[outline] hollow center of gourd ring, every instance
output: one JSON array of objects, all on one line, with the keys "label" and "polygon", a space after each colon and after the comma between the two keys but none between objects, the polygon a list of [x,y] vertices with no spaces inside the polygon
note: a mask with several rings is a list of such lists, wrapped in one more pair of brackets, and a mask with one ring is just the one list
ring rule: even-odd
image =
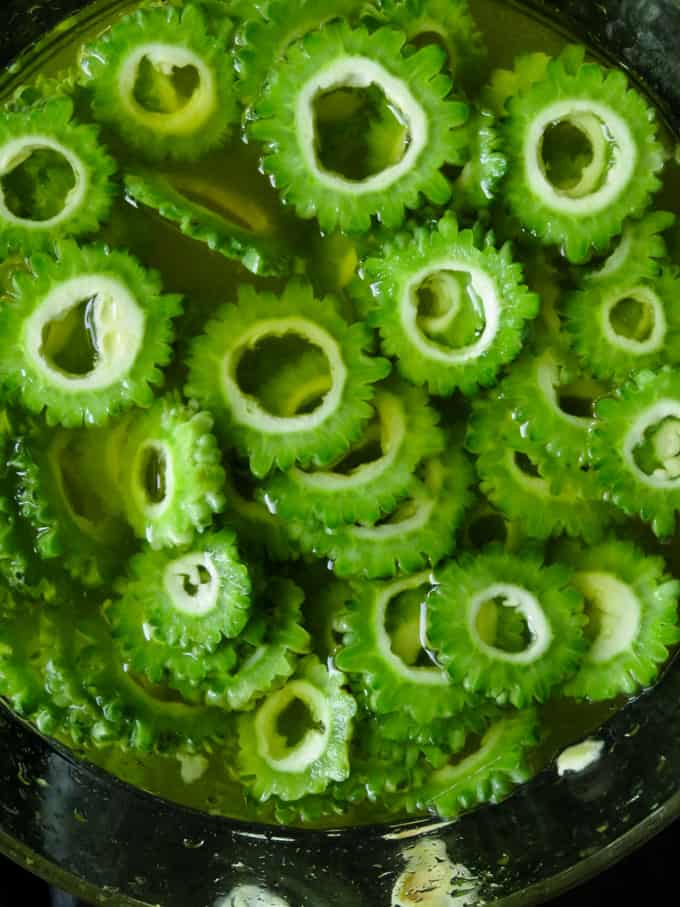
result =
[{"label": "hollow center of gourd ring", "polygon": [[133,93],[136,102],[144,109],[151,113],[170,114],[179,112],[190,102],[200,83],[200,75],[194,65],[176,66],[170,61],[151,60],[146,55],[140,62],[137,70]]},{"label": "hollow center of gourd ring", "polygon": [[62,484],[63,491],[74,514],[91,523],[96,524],[104,522],[109,515],[109,511],[106,503],[106,489],[102,488],[102,494],[96,484],[86,480],[87,468],[83,461],[85,455],[79,447],[78,442],[74,440],[62,446],[59,451],[57,462]]},{"label": "hollow center of gourd ring", "polygon": [[165,500],[167,493],[167,477],[168,465],[165,452],[162,447],[150,444],[143,451],[140,462],[140,484],[149,505],[158,505]]},{"label": "hollow center of gourd ring", "polygon": [[381,436],[381,421],[376,415],[366,428],[360,440],[355,444],[336,462],[331,467],[333,472],[345,475],[349,475],[361,466],[379,460],[384,455]]},{"label": "hollow center of gourd ring", "polygon": [[654,308],[649,301],[632,295],[619,299],[610,311],[609,318],[612,328],[619,336],[639,342],[644,342],[651,336],[655,325],[655,313]]},{"label": "hollow center of gourd ring", "polygon": [[[323,351],[305,338],[292,332],[278,336],[266,336],[242,353],[236,371],[236,380],[241,391],[250,396],[270,415],[286,418],[315,411],[322,403],[333,382],[327,358]],[[301,382],[301,365],[304,361],[306,370],[311,363],[311,376],[304,387]]]},{"label": "hollow center of gourd ring", "polygon": [[645,432],[641,443],[634,448],[633,456],[637,466],[645,475],[654,476],[664,480],[673,479],[680,479],[680,418],[673,416],[668,417],[650,426]]},{"label": "hollow center of gourd ring", "polygon": [[96,331],[96,309],[97,295],[78,301],[60,316],[49,321],[43,326],[41,352],[45,360],[54,368],[71,377],[80,377],[90,374],[98,364],[100,349]]},{"label": "hollow center of gourd ring", "polygon": [[201,593],[206,585],[210,585],[212,581],[212,576],[203,564],[195,564],[195,570],[190,573],[182,573],[181,578],[184,591],[189,597],[195,597]]},{"label": "hollow center of gourd ring", "polygon": [[447,270],[438,270],[425,278],[415,291],[415,302],[417,306],[417,322],[420,329],[427,337],[449,348],[462,348],[472,345],[482,334],[486,324],[486,317],[483,303],[475,288],[469,273],[465,271]]},{"label": "hollow center of gourd ring", "polygon": [[340,86],[319,94],[314,98],[313,107],[317,158],[322,168],[347,180],[361,181],[400,163],[412,141],[408,124],[401,110],[389,100],[379,86],[373,84],[367,87]]},{"label": "hollow center of gourd ring", "polygon": [[317,721],[308,705],[301,699],[296,697],[278,714],[276,728],[278,735],[280,735],[282,752],[273,754],[277,759],[286,755],[286,751],[293,749],[299,745],[310,731],[316,731],[323,733],[325,729],[323,722]]},{"label": "hollow center of gourd ring", "polygon": [[392,598],[388,605],[385,616],[385,628],[389,637],[392,651],[398,658],[410,667],[436,667],[437,663],[434,655],[425,645],[422,631],[423,621],[423,611],[426,605],[426,598],[431,586],[427,584],[404,591]]},{"label": "hollow center of gourd ring", "polygon": [[1,184],[6,206],[15,217],[36,222],[47,221],[57,216],[64,210],[69,193],[75,188],[76,176],[70,163],[60,152],[47,148],[36,148],[29,151],[21,161],[2,177]]},{"label": "hollow center of gourd ring", "polygon": [[505,543],[508,537],[508,529],[506,521],[500,513],[486,512],[473,517],[467,529],[467,537],[472,547],[479,550],[492,542]]},{"label": "hollow center of gourd ring", "polygon": [[602,184],[608,168],[610,143],[604,125],[600,119],[591,114],[580,114],[550,124],[544,132],[540,152],[544,173],[549,182],[559,191],[575,197],[580,197],[596,191]]},{"label": "hollow center of gourd ring", "polygon": [[528,455],[522,452],[516,451],[514,453],[514,463],[519,472],[528,477],[541,479],[542,477],[537,465],[531,459]]},{"label": "hollow center of gourd ring", "polygon": [[476,628],[482,641],[488,645],[506,652],[512,653],[521,652],[527,649],[533,640],[533,636],[524,614],[513,602],[504,597],[498,596],[484,602],[479,609],[476,619]]},{"label": "hollow center of gourd ring", "polygon": [[556,389],[556,394],[560,410],[567,415],[587,419],[593,418],[595,402],[602,393],[602,388],[598,386],[588,378],[560,384]]}]

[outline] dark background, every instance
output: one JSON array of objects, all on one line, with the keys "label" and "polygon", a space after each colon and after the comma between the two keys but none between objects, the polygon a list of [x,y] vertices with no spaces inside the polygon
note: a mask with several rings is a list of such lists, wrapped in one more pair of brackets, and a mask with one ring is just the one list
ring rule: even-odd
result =
[{"label": "dark background", "polygon": [[[652,903],[660,903],[663,891],[667,891],[675,876],[680,850],[680,822],[677,822],[627,859],[608,870],[594,880],[550,902],[553,907],[589,907],[593,905],[613,904],[616,900],[623,904],[629,903],[643,883]],[[0,907],[88,907],[56,891],[51,894],[47,885],[0,857]],[[340,904],[336,907],[353,907]]]}]

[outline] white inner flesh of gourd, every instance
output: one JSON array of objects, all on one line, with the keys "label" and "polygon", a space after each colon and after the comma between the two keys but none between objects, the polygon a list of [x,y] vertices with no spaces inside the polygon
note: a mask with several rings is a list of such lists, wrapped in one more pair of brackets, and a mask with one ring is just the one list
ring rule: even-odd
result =
[{"label": "white inner flesh of gourd", "polygon": [[589,418],[575,416],[566,412],[561,408],[557,391],[561,384],[557,360],[551,352],[547,351],[539,359],[537,365],[537,383],[542,394],[551,407],[555,414],[565,421],[586,431],[591,422]]},{"label": "white inner flesh of gourd", "polygon": [[[547,207],[560,213],[583,216],[597,213],[609,207],[626,189],[634,174],[637,158],[637,147],[627,122],[606,104],[586,99],[574,98],[558,101],[542,110],[535,118],[526,132],[523,151],[526,178],[530,191]],[[578,185],[566,191],[560,190],[550,182],[546,174],[542,155],[543,139],[548,128],[562,122],[570,123],[589,138],[593,151],[593,160],[584,170]],[[608,167],[600,151],[602,147],[610,150]],[[597,163],[599,170],[596,179],[594,167]]]},{"label": "white inner flesh of gourd", "polygon": [[550,484],[546,479],[541,476],[536,476],[529,474],[521,469],[518,465],[515,459],[516,450],[508,449],[505,456],[507,468],[514,482],[524,490],[531,494],[542,498],[549,497],[557,499],[562,495],[553,495],[551,489]]},{"label": "white inner flesh of gourd", "polygon": [[[662,302],[654,291],[650,287],[640,286],[622,293],[618,291],[605,300],[601,309],[601,328],[606,339],[612,346],[633,354],[642,355],[657,351],[663,347],[666,338],[667,326],[665,311]],[[639,340],[620,334],[614,329],[611,319],[612,314],[617,304],[626,299],[638,301],[645,311],[645,317],[652,319],[652,328],[645,340]]]},{"label": "white inner flesh of gourd", "polygon": [[[270,695],[260,707],[255,717],[255,733],[259,755],[274,769],[281,772],[295,774],[302,773],[320,759],[327,747],[331,728],[331,714],[328,700],[322,692],[305,680],[294,680],[278,691]],[[320,724],[324,729],[312,728],[307,730],[300,741],[290,748],[284,737],[278,731],[277,726],[278,718],[295,699],[301,701],[308,709],[315,724]],[[272,744],[276,744],[276,751],[288,751],[288,755],[277,759],[272,752]]]},{"label": "white inner flesh of gourd", "polygon": [[[336,60],[315,74],[300,90],[295,109],[295,125],[301,155],[314,180],[323,186],[336,192],[354,196],[383,191],[398,181],[414,167],[428,140],[428,120],[426,112],[414,96],[405,81],[392,75],[383,66],[368,58],[360,56],[348,56]],[[350,180],[324,169],[318,159],[314,107],[316,97],[331,90],[345,88],[369,88],[372,84],[379,87],[391,105],[397,109],[408,128],[411,141],[402,159],[397,163],[362,180]]]},{"label": "white inner flesh of gourd", "polygon": [[380,420],[380,433],[382,456],[375,460],[360,465],[348,474],[330,471],[305,472],[294,467],[292,474],[295,480],[304,485],[326,491],[339,490],[372,482],[378,479],[383,472],[391,467],[398,454],[400,449],[406,438],[407,426],[403,403],[396,396],[382,391],[375,399],[375,408]]},{"label": "white inner flesh of gourd", "polygon": [[[264,433],[290,433],[316,429],[340,407],[348,374],[340,347],[334,338],[322,327],[301,317],[292,316],[279,319],[264,320],[250,327],[241,337],[238,346],[232,347],[224,356],[222,374],[223,392],[235,420],[239,424],[250,426]],[[320,349],[326,357],[330,376],[330,388],[320,404],[312,412],[286,417],[273,415],[263,408],[253,396],[243,393],[237,379],[238,365],[243,355],[267,337],[281,337],[287,334],[297,335]]]},{"label": "white inner flesh of gourd", "polygon": [[[156,440],[148,440],[136,451],[132,468],[133,482],[131,483],[133,496],[138,510],[150,521],[159,519],[169,507],[173,500],[176,480],[172,450],[167,444]],[[156,502],[150,499],[146,482],[147,475],[144,466],[147,456],[151,453],[155,454],[158,461],[163,467],[164,493],[162,499]]]},{"label": "white inner flesh of gourd", "polygon": [[[81,159],[70,148],[47,136],[38,135],[22,136],[9,141],[0,147],[0,219],[17,226],[46,231],[59,226],[73,216],[84,202],[89,185],[89,171]],[[71,167],[75,181],[65,198],[62,210],[51,218],[37,221],[29,218],[18,217],[8,209],[2,186],[2,178],[8,175],[31,157],[33,153],[46,150],[52,151],[63,157]]]},{"label": "white inner flesh of gourd", "polygon": [[[206,552],[191,552],[169,563],[164,572],[164,587],[175,609],[190,616],[199,617],[206,615],[216,608],[219,596],[219,577],[211,556]],[[186,589],[188,585],[196,591],[192,593]],[[201,569],[208,574],[207,580],[202,574]]]},{"label": "white inner flesh of gourd", "polygon": [[[623,442],[622,456],[629,469],[641,483],[660,489],[675,489],[680,487],[680,401],[669,399],[663,399],[658,401],[641,414],[632,425]],[[646,432],[655,425],[662,423],[667,419],[671,420],[667,425],[661,426],[654,440],[655,453],[662,466],[650,474],[645,473],[639,466],[635,458],[635,450],[644,443]]]},{"label": "white inner flesh of gourd", "polygon": [[[118,80],[119,99],[122,107],[129,116],[158,133],[181,136],[197,132],[217,107],[217,93],[214,73],[199,55],[184,47],[170,44],[150,42],[136,47],[128,56],[121,67]],[[171,113],[151,111],[142,106],[135,98],[135,88],[141,64],[144,59],[169,78],[177,68],[194,67],[198,76],[198,84],[186,104],[180,109]]]},{"label": "white inner flesh of gourd", "polygon": [[589,281],[600,281],[606,279],[623,267],[627,260],[632,250],[633,235],[633,230],[630,226],[626,226],[623,231],[622,235],[614,251],[609,255],[600,269],[592,272],[589,277]]},{"label": "white inner flesh of gourd", "polygon": [[[475,646],[493,659],[518,664],[529,664],[541,658],[547,651],[553,639],[552,629],[538,599],[525,588],[513,584],[497,583],[488,587],[470,600],[467,613],[468,630]],[[506,651],[485,642],[480,635],[478,627],[478,619],[481,609],[486,603],[498,599],[502,600],[503,606],[517,609],[525,619],[531,639],[529,645],[523,650],[516,652]]]},{"label": "white inner flesh of gourd", "polygon": [[392,522],[386,522],[376,526],[353,525],[348,531],[352,537],[371,543],[378,543],[405,536],[411,533],[415,533],[423,529],[431,519],[439,498],[444,479],[444,469],[439,461],[432,461],[428,464],[427,489],[413,493],[409,500],[412,506],[408,517]]},{"label": "white inner flesh of gourd", "polygon": [[[88,274],[66,280],[52,289],[25,323],[24,334],[25,348],[38,371],[46,375],[51,384],[64,390],[76,392],[100,390],[120,381],[135,363],[143,342],[145,326],[145,317],[136,300],[122,282],[103,274]],[[84,375],[71,375],[57,368],[46,359],[43,347],[43,331],[50,322],[63,319],[72,309],[88,299],[92,300],[92,324],[96,345],[96,359],[92,370]]]},{"label": "white inner flesh of gourd", "polygon": [[309,379],[309,380],[296,388],[285,401],[282,410],[281,415],[287,418],[295,416],[303,406],[321,398],[327,393],[331,385],[330,378],[326,373]]},{"label": "white inner flesh of gourd", "polygon": [[[377,598],[373,617],[377,648],[383,661],[403,680],[421,685],[432,686],[445,686],[450,682],[448,675],[443,669],[435,667],[415,667],[409,665],[393,651],[390,636],[386,628],[386,619],[388,607],[391,601],[405,591],[426,586],[432,586],[432,576],[426,572],[387,585]],[[427,648],[426,627],[426,608],[421,606],[420,636],[421,648]]]},{"label": "white inner flesh of gourd", "polygon": [[609,573],[595,571],[577,572],[571,581],[595,610],[599,619],[599,631],[586,656],[587,660],[597,663],[605,662],[630,649],[639,635],[641,619],[641,609],[639,600],[630,586]]},{"label": "white inner flesh of gourd", "polygon": [[[449,789],[460,778],[473,777],[477,768],[483,766],[498,744],[502,744],[503,733],[506,726],[506,721],[501,720],[494,723],[484,735],[477,750],[461,760],[452,764],[446,765],[432,773],[430,784],[433,788],[441,788],[441,795],[448,793],[447,784]],[[433,796],[432,802],[436,804],[437,796]]]},{"label": "white inner flesh of gourd", "polygon": [[[405,286],[400,298],[400,317],[403,328],[413,346],[425,357],[434,361],[450,365],[459,365],[479,358],[492,345],[499,328],[501,309],[501,299],[496,284],[485,271],[467,263],[453,259],[444,259],[434,264],[430,264],[414,274]],[[480,300],[484,316],[484,325],[480,334],[472,344],[456,348],[448,348],[433,341],[424,333],[418,317],[419,298],[418,290],[427,281],[431,281],[440,271],[452,271],[469,275],[471,289]]]}]

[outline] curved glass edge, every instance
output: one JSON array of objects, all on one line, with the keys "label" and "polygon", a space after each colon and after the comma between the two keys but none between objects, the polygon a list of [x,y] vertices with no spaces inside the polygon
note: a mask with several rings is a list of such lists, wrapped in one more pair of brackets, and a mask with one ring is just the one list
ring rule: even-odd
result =
[{"label": "curved glass edge", "polygon": [[[598,733],[606,742],[605,756],[586,773],[558,778],[552,766],[500,807],[483,808],[452,823],[420,821],[390,828],[368,827],[320,832],[249,825],[190,811],[140,792],[69,756],[62,748],[36,734],[8,713],[0,713],[0,849],[23,866],[79,896],[111,904],[215,907],[240,882],[260,884],[290,899],[291,907],[304,902],[320,907],[377,907],[389,904],[391,891],[415,842],[444,841],[451,862],[465,867],[478,888],[477,903],[527,907],[581,882],[620,859],[662,829],[680,813],[680,716],[674,704],[680,701],[680,670],[676,663],[660,686],[619,713]],[[629,67],[660,103],[672,128],[680,127],[680,8],[671,0],[658,0],[651,6],[643,0],[530,0],[517,4],[552,20],[558,14],[560,25]],[[33,3],[28,17],[24,0],[8,0],[0,43],[0,60],[10,39],[14,50],[84,5],[83,0],[60,0],[43,5]]]}]

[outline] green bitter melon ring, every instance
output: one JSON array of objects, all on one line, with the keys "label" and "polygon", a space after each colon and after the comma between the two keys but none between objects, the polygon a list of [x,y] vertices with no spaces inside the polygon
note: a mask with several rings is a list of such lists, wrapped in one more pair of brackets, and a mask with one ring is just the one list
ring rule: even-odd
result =
[{"label": "green bitter melon ring", "polygon": [[[420,227],[412,234],[402,234],[384,244],[379,257],[371,257],[364,263],[364,280],[375,297],[367,320],[380,330],[384,351],[397,359],[397,367],[409,381],[427,385],[432,393],[448,395],[458,388],[468,395],[480,387],[493,383],[500,368],[515,357],[521,349],[525,323],[538,313],[539,298],[522,285],[522,267],[511,260],[509,245],[497,252],[489,243],[482,251],[476,247],[472,230],[459,231],[456,219],[447,215],[433,232]],[[419,318],[420,291],[426,287],[437,301],[441,296],[442,318],[456,318],[460,309],[460,295],[452,294],[451,281],[457,274],[467,279],[478,301],[480,328],[465,345],[449,346],[425,332],[424,327],[433,328],[432,322],[423,325]]]},{"label": "green bitter melon ring", "polygon": [[[335,622],[337,627],[343,634],[343,641],[335,656],[335,662],[339,668],[353,676],[353,683],[366,692],[369,708],[379,714],[405,710],[420,724],[426,725],[434,719],[451,716],[464,708],[471,698],[462,685],[453,683],[447,671],[434,663],[424,666],[406,661],[403,656],[408,650],[409,656],[422,650],[422,614],[433,580],[431,574],[426,572],[380,584],[353,584],[351,600]],[[386,625],[389,605],[403,593],[414,591],[423,600],[413,615],[403,613],[404,625],[396,627],[395,632],[401,639],[397,651]]]},{"label": "green bitter melon ring", "polygon": [[[445,164],[463,164],[468,106],[458,100],[446,100],[452,84],[440,71],[444,54],[437,46],[429,46],[409,56],[403,56],[404,34],[386,28],[370,34],[364,29],[351,30],[345,23],[336,23],[312,33],[289,49],[286,59],[277,69],[255,109],[256,120],[249,126],[252,136],[266,145],[263,168],[271,175],[286,201],[294,205],[300,218],[317,218],[323,230],[368,231],[373,215],[390,228],[402,223],[406,208],[418,208],[422,194],[436,204],[445,204],[452,191],[440,168]],[[342,87],[365,88],[377,85],[408,125],[411,139],[401,161],[361,180],[352,180],[325,169],[317,157],[313,103],[318,95]]]},{"label": "green bitter melon ring", "polygon": [[[351,696],[343,690],[344,676],[335,669],[322,665],[313,655],[302,661],[295,676],[281,689],[269,694],[254,713],[242,716],[239,721],[239,765],[241,778],[253,797],[263,802],[274,796],[287,801],[296,801],[307,795],[322,793],[332,781],[343,781],[350,775],[349,742],[352,732],[352,719],[356,712],[356,704]],[[291,744],[278,728],[280,718],[296,700],[308,710],[312,724],[298,741]]]},{"label": "green bitter melon ring", "polygon": [[[180,10],[171,7],[140,9],[117,23],[83,51],[81,65],[86,83],[92,88],[94,117],[119,133],[125,141],[148,158],[194,159],[220,145],[238,117],[233,83],[234,79],[230,54],[226,52],[223,40],[210,34],[200,8],[190,4]],[[173,79],[175,72],[190,68],[194,71],[196,82],[189,92],[179,90]],[[146,64],[149,73],[147,89],[149,107],[138,96],[139,83]]]},{"label": "green bitter melon ring", "polygon": [[334,571],[338,577],[388,578],[400,572],[413,573],[436,563],[455,549],[457,532],[466,509],[473,499],[471,488],[474,480],[473,468],[458,443],[452,441],[441,457],[427,461],[413,480],[406,497],[388,517],[375,525],[348,524],[329,531],[319,524],[291,521],[286,527],[302,550],[332,560]]},{"label": "green bitter melon ring", "polygon": [[586,635],[589,645],[578,673],[565,685],[565,695],[592,700],[612,699],[621,694],[631,696],[653,681],[668,658],[669,648],[680,641],[677,604],[680,593],[680,583],[667,575],[663,559],[646,556],[639,548],[628,542],[612,540],[592,549],[581,549],[567,545],[560,555],[575,569],[571,582],[584,596],[589,623],[593,624],[593,632],[587,624]]},{"label": "green bitter melon ring", "polygon": [[[576,672],[585,651],[583,601],[580,593],[569,585],[571,571],[560,565],[546,566],[530,557],[519,558],[497,549],[489,549],[478,555],[461,557],[458,563],[452,562],[437,572],[437,584],[427,600],[427,639],[454,681],[473,693],[480,693],[502,704],[509,703],[520,708],[534,701],[544,702],[555,686]],[[511,607],[524,617],[528,631],[526,645],[514,652],[487,642],[480,631],[479,621],[484,607],[491,602],[497,602],[496,607]]]},{"label": "green bitter melon ring", "polygon": [[[118,636],[123,635],[125,618],[133,618],[137,627],[143,626],[153,638],[184,650],[213,652],[222,641],[239,635],[248,621],[251,603],[251,586],[248,570],[240,559],[234,534],[228,530],[199,535],[192,544],[180,549],[159,551],[148,549],[132,558],[128,570],[128,578],[118,586],[120,602],[107,610],[109,620],[116,625]],[[114,607],[121,620],[113,621]]]},{"label": "green bitter melon ring", "polygon": [[476,401],[468,426],[465,446],[477,456],[476,465],[482,492],[509,520],[517,522],[523,531],[532,538],[543,539],[562,533],[583,538],[589,542],[598,541],[613,515],[613,510],[600,500],[601,495],[592,472],[561,464],[558,459],[547,454],[543,443],[534,441],[523,433],[520,423],[512,418],[512,410],[504,398],[493,395],[487,399]]},{"label": "green bitter melon ring", "polygon": [[526,782],[532,773],[527,761],[527,753],[539,740],[538,716],[532,708],[519,712],[510,712],[494,721],[481,739],[477,748],[460,759],[455,754],[449,763],[431,772],[421,786],[409,793],[395,796],[395,807],[414,812],[433,809],[444,818],[451,818],[482,803],[496,803],[505,798],[516,785]]},{"label": "green bitter melon ring", "polygon": [[[348,325],[337,313],[333,299],[316,300],[309,286],[296,281],[289,283],[280,297],[245,286],[240,287],[238,304],[223,306],[216,319],[207,324],[205,334],[194,342],[191,354],[187,396],[196,398],[214,414],[227,439],[248,456],[253,473],[259,477],[266,475],[273,466],[288,469],[297,461],[303,465],[324,466],[343,453],[359,436],[363,426],[372,414],[373,383],[385,377],[390,367],[384,359],[367,357],[363,351],[370,344],[370,334],[362,323]],[[243,355],[265,339],[291,336],[302,338],[325,355],[331,377],[331,387],[313,412],[283,417],[267,411],[253,395],[247,394],[239,387],[237,371]]]},{"label": "green bitter melon ring", "polygon": [[[8,250],[15,249],[24,254],[46,247],[57,237],[93,233],[107,217],[110,209],[113,191],[112,177],[115,171],[115,163],[98,143],[98,131],[90,125],[77,125],[72,121],[73,105],[71,99],[59,98],[20,112],[4,113],[0,120],[0,254],[4,256]],[[61,209],[52,215],[39,219],[16,214],[10,209],[2,181],[37,152],[53,152],[67,163],[72,171],[73,185],[66,193]]]},{"label": "green bitter melon ring", "polygon": [[[663,363],[676,364],[680,361],[680,317],[676,303],[680,290],[677,270],[665,266],[655,278],[640,280],[623,275],[618,283],[604,282],[574,293],[567,297],[564,310],[567,327],[574,350],[595,376],[622,382],[632,371],[659,368]],[[622,318],[617,320],[617,310],[622,310]]]},{"label": "green bitter melon ring", "polygon": [[637,373],[612,396],[600,400],[596,407],[597,420],[591,432],[590,451],[596,478],[603,492],[611,502],[631,516],[639,515],[643,520],[650,523],[655,534],[660,537],[670,536],[675,530],[677,513],[680,509],[680,372],[665,368],[656,373],[645,371]]},{"label": "green bitter melon ring", "polygon": [[[148,406],[152,399],[151,386],[163,381],[160,369],[171,357],[172,319],[181,311],[180,296],[162,295],[159,277],[153,272],[145,271],[132,256],[97,246],[79,247],[66,240],[59,245],[56,258],[37,252],[31,259],[32,273],[17,273],[14,277],[14,298],[0,310],[0,328],[4,341],[0,357],[0,382],[33,413],[45,412],[48,423],[73,427],[102,424],[114,414],[133,405]],[[59,366],[53,356],[75,346],[70,342],[69,319],[85,305],[88,323],[93,330],[91,368],[73,372]]]},{"label": "green bitter melon ring", "polygon": [[130,532],[118,510],[118,502],[106,487],[102,489],[84,467],[84,462],[93,454],[88,431],[59,430],[49,437],[38,431],[32,436],[18,440],[9,463],[17,475],[16,499],[21,515],[31,527],[34,534],[34,548],[41,557],[48,560],[58,560],[72,576],[88,587],[96,587],[115,578],[117,559],[128,554],[132,540]]},{"label": "green bitter melon ring", "polygon": [[388,382],[377,389],[373,403],[378,423],[370,422],[363,438],[342,458],[339,465],[355,451],[361,451],[367,440],[380,444],[380,455],[345,472],[332,469],[309,472],[294,468],[284,475],[276,475],[265,484],[266,497],[277,514],[285,519],[315,519],[331,529],[345,523],[374,523],[385,513],[391,512],[408,491],[415,470],[420,462],[440,454],[444,446],[444,434],[437,424],[438,416],[428,404],[427,397],[420,390],[399,382]]},{"label": "green bitter melon ring", "polygon": [[[127,195],[136,202],[158,212],[160,216],[178,225],[181,232],[192,239],[204,243],[211,249],[230,259],[239,261],[246,269],[255,274],[270,276],[290,274],[292,266],[290,250],[284,241],[273,236],[271,220],[257,208],[234,211],[238,221],[228,213],[236,200],[225,195],[222,206],[220,193],[215,186],[207,184],[195,175],[184,173],[159,173],[147,168],[137,167],[126,172],[124,180]],[[205,205],[197,201],[209,189],[210,195],[205,195]],[[223,207],[224,212],[215,210],[216,206]]]},{"label": "green bitter melon ring", "polygon": [[156,400],[149,410],[132,416],[124,428],[125,433],[120,454],[121,464],[117,472],[126,515],[137,536],[147,540],[153,548],[189,544],[195,531],[202,532],[210,525],[214,514],[220,512],[225,506],[224,483],[225,479],[220,450],[212,433],[213,419],[208,413],[195,410],[183,404],[173,395]]},{"label": "green bitter melon ring", "polygon": [[655,211],[639,220],[629,220],[624,225],[623,232],[610,253],[601,265],[596,268],[581,269],[577,276],[585,287],[599,286],[605,283],[619,283],[624,279],[633,283],[639,280],[650,279],[658,275],[660,267],[660,261],[666,257],[667,251],[666,242],[661,234],[672,226],[677,218],[671,212]]},{"label": "green bitter melon ring", "polygon": [[[625,218],[641,214],[660,184],[657,174],[663,166],[663,150],[656,138],[654,115],[642,96],[630,87],[627,78],[621,71],[604,69],[596,63],[583,63],[575,68],[563,56],[547,63],[545,78],[509,101],[509,115],[504,125],[505,148],[510,162],[504,191],[510,208],[525,227],[544,242],[561,246],[569,261],[583,263],[593,251],[605,252],[612,236],[619,234]],[[548,128],[566,123],[586,137],[591,149],[590,158],[574,185],[566,183],[561,187],[551,182],[543,155],[544,141]]]}]

